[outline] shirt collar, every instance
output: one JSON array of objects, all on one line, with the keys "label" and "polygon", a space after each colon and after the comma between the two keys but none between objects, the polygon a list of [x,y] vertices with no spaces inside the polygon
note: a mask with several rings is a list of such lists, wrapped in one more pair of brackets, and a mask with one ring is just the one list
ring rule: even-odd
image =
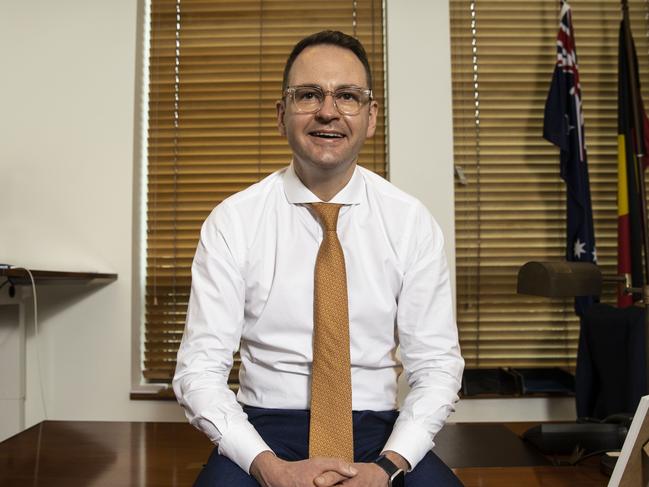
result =
[{"label": "shirt collar", "polygon": [[[284,174],[283,178],[284,190],[289,203],[294,204],[300,204],[318,202],[322,201],[305,186],[296,174],[293,162],[290,163]],[[365,188],[365,182],[358,167],[355,167],[354,172],[350,180],[329,202],[346,205],[355,205],[361,203]]]}]

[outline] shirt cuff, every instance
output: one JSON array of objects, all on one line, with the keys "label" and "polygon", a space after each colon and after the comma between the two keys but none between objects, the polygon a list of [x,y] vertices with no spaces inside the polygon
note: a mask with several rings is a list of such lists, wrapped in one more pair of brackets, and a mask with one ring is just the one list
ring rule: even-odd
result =
[{"label": "shirt cuff", "polygon": [[218,445],[218,452],[228,458],[239,466],[243,470],[249,474],[251,464],[258,454],[264,451],[272,451],[250,422],[245,421],[237,424],[228,429],[227,434],[222,437]]},{"label": "shirt cuff", "polygon": [[414,469],[424,456],[433,448],[434,444],[431,439],[425,428],[415,422],[407,421],[397,421],[390,436],[383,449],[382,453],[389,451],[394,451],[403,457],[410,465],[410,470]]}]

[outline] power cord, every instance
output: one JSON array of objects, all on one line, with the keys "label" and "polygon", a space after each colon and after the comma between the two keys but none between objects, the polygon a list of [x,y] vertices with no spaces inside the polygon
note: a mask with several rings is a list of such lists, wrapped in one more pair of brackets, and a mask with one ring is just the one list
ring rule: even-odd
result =
[{"label": "power cord", "polygon": [[568,459],[561,459],[554,456],[551,463],[555,466],[575,466],[587,459],[607,453],[612,452],[620,452],[620,449],[604,449],[588,452],[584,449],[578,446],[577,446]]},{"label": "power cord", "polygon": [[607,449],[609,450],[601,450],[593,452],[587,454],[583,454],[577,459],[570,464],[574,466],[589,458],[607,453],[612,452],[621,452],[621,450],[619,449],[613,450]]}]

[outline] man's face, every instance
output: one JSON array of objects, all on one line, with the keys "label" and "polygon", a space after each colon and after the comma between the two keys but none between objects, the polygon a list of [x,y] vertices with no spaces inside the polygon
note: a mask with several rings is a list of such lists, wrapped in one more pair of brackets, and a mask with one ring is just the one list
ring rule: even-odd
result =
[{"label": "man's face", "polygon": [[[277,104],[278,126],[281,134],[286,136],[293,153],[294,162],[300,170],[319,173],[323,170],[330,170],[337,173],[347,171],[356,160],[366,138],[373,136],[376,127],[377,103],[372,101],[364,106],[357,115],[342,115],[334,105],[332,96],[326,96],[321,109],[315,113],[297,113],[290,97],[286,97]],[[353,52],[337,46],[329,45],[317,45],[305,49],[295,60],[288,77],[288,86],[311,85],[318,85],[324,90],[333,91],[342,87],[351,87],[368,88],[366,75],[363,65]]]}]

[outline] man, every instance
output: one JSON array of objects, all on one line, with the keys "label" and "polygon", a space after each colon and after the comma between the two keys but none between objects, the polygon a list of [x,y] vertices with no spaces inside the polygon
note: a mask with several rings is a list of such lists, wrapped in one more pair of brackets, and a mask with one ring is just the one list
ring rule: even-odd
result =
[{"label": "man", "polygon": [[[356,163],[365,139],[374,135],[378,106],[371,93],[371,72],[364,49],[356,39],[339,32],[322,31],[297,43],[285,66],[282,98],[277,104],[278,131],[286,137],[294,155],[291,165],[221,203],[210,215],[203,226],[192,270],[192,289],[184,337],[179,350],[174,390],[190,421],[218,445],[195,485],[285,487],[462,485],[452,473],[431,451],[435,434],[441,429],[457,398],[463,366],[453,314],[442,232],[422,204]],[[234,353],[240,345],[240,387],[237,399],[226,384]],[[411,389],[397,414],[397,377],[404,368]],[[401,362],[395,355],[400,344]]]}]

